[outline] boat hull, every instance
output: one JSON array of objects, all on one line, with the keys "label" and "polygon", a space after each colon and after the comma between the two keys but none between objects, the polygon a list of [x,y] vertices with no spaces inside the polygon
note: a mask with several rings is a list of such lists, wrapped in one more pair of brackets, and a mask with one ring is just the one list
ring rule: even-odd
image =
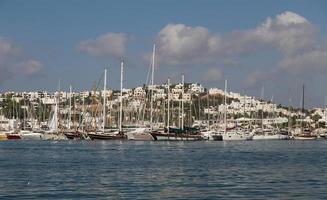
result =
[{"label": "boat hull", "polygon": [[88,137],[87,135],[82,133],[83,132],[65,132],[64,134],[68,139],[73,140],[82,140],[87,138]]},{"label": "boat hull", "polygon": [[213,141],[223,141],[223,136],[221,135],[213,135],[211,136]]},{"label": "boat hull", "polygon": [[118,134],[114,135],[106,134],[90,133],[88,133],[89,138],[92,140],[122,140],[127,139],[125,135],[123,134]]},{"label": "boat hull", "polygon": [[42,135],[39,133],[32,133],[34,132],[30,133],[22,134],[21,137],[23,140],[42,140]]},{"label": "boat hull", "polygon": [[8,134],[7,137],[8,140],[18,140],[22,139],[20,135],[18,134]]},{"label": "boat hull", "polygon": [[253,136],[253,140],[285,140],[290,138],[286,135],[276,134],[272,135],[255,135]]},{"label": "boat hull", "polygon": [[155,133],[151,133],[152,137],[157,141],[197,141],[202,140],[202,136],[200,135],[183,134],[167,133],[163,133],[153,132]]},{"label": "boat hull", "polygon": [[201,132],[202,138],[206,140],[215,141],[221,141],[223,140],[222,135],[217,133],[218,132],[212,131],[208,130],[210,131],[205,131]]},{"label": "boat hull", "polygon": [[129,140],[142,141],[153,141],[154,139],[150,133],[130,133],[132,134],[128,134],[127,137]]},{"label": "boat hull", "polygon": [[42,135],[42,139],[45,140],[67,140],[67,138],[64,134],[58,133],[43,133]]},{"label": "boat hull", "polygon": [[223,134],[222,137],[223,137],[223,141],[241,141],[252,140],[253,138],[254,137],[250,135],[238,134]]},{"label": "boat hull", "polygon": [[317,136],[309,135],[297,135],[299,136],[294,136],[294,139],[297,140],[316,140],[317,138]]},{"label": "boat hull", "polygon": [[0,134],[0,141],[4,141],[7,140],[7,135],[5,134]]}]

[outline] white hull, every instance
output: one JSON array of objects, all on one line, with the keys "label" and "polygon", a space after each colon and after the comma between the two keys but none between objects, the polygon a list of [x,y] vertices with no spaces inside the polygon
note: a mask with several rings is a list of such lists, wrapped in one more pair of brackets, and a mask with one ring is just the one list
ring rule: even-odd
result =
[{"label": "white hull", "polygon": [[136,128],[136,129],[125,133],[125,136],[126,134],[128,140],[146,141],[149,141],[154,140],[154,139],[150,133],[149,134],[150,130],[147,128]]},{"label": "white hull", "polygon": [[297,140],[315,140],[318,138],[316,137],[306,137],[298,136],[294,136],[294,139]]},{"label": "white hull", "polygon": [[42,134],[42,139],[45,140],[67,140],[67,138],[64,134],[58,133],[60,134],[54,133],[46,133]]},{"label": "white hull", "polygon": [[40,133],[36,133],[33,132],[29,133],[21,134],[22,139],[25,140],[42,140],[42,135]]},{"label": "white hull", "polygon": [[149,133],[125,133],[125,136],[126,134],[128,140],[144,141],[150,141],[154,140],[151,134]]},{"label": "white hull", "polygon": [[223,141],[239,141],[252,140],[253,138],[253,136],[251,135],[246,134],[242,133],[224,133],[223,135],[222,133]]},{"label": "white hull", "polygon": [[273,134],[275,135],[255,135],[253,136],[253,140],[282,140],[289,139],[289,137],[285,135],[277,134]]}]

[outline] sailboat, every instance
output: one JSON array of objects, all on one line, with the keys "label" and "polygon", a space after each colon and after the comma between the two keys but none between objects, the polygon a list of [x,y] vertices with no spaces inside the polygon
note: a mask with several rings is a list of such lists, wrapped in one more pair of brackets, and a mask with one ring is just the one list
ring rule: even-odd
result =
[{"label": "sailboat", "polygon": [[[283,134],[279,133],[277,129],[269,128],[264,128],[263,118],[264,108],[264,104],[262,103],[261,121],[261,130],[257,132],[254,130],[253,140],[284,140],[288,139],[288,136]],[[263,99],[263,88],[262,90],[261,99]],[[272,96],[271,102],[273,102],[273,98]],[[275,119],[274,120],[275,122]]]},{"label": "sailboat", "polygon": [[154,73],[154,72],[155,52],[156,48],[154,43],[152,56],[151,71],[151,86],[150,111],[150,127],[139,125],[130,129],[124,129],[126,130],[124,133],[127,137],[129,140],[146,141],[150,141],[154,140],[153,136],[149,133],[153,130],[153,99]]},{"label": "sailboat", "polygon": [[106,89],[107,75],[107,71],[105,68],[104,79],[104,89],[103,110],[102,129],[101,131],[89,132],[88,135],[91,140],[119,140],[126,139],[126,135],[123,133],[122,126],[122,99],[123,79],[123,60],[121,63],[121,77],[120,104],[120,112],[119,129],[117,132],[116,130],[110,131],[109,132],[105,131],[106,113]]},{"label": "sailboat", "polygon": [[[67,124],[67,129],[63,131],[63,133],[68,139],[75,140],[82,140],[89,139],[89,138],[86,133],[77,129],[77,127],[76,126],[74,130],[72,127],[72,92],[72,87],[70,84],[69,91],[69,95],[70,93],[69,100],[69,109]],[[76,103],[75,104],[76,106]]]},{"label": "sailboat", "polygon": [[304,129],[303,123],[304,113],[305,113],[304,110],[304,91],[305,87],[303,84],[302,91],[302,104],[301,115],[302,113],[301,120],[301,129],[300,133],[299,133],[295,135],[294,134],[294,139],[299,140],[313,140],[317,139],[317,135],[311,134],[313,133],[309,130],[311,129]]},{"label": "sailboat", "polygon": [[[201,135],[202,135],[204,139],[214,141],[222,141],[223,139],[222,135],[220,134],[222,133],[217,130],[215,130],[210,127],[210,125],[209,112],[207,115],[207,126],[205,130],[201,130]],[[207,96],[207,104],[208,110],[210,106],[209,103],[210,102],[209,99],[210,96],[208,91]]]},{"label": "sailboat", "polygon": [[[58,103],[59,101],[59,97],[56,97],[55,100],[55,104],[53,114],[49,124],[49,130],[42,133],[42,139],[47,140],[66,140],[67,138],[65,135],[60,132],[58,127],[59,121],[58,117],[59,113],[59,107]],[[59,83],[59,87],[60,88],[60,85]],[[61,90],[59,89],[59,91]],[[58,94],[59,96],[59,93]]]},{"label": "sailboat", "polygon": [[[6,139],[11,140],[16,140],[21,139],[21,137],[18,132],[17,127],[13,126],[9,131],[5,132],[6,138]],[[12,116],[12,120],[15,120],[14,113]]]},{"label": "sailboat", "polygon": [[[170,127],[169,120],[169,109],[170,111],[169,105],[170,99],[169,90],[169,86],[168,89],[168,114],[167,127],[163,130],[154,130],[150,133],[154,139],[154,140],[161,141],[190,141],[203,140],[203,138],[199,131],[197,129],[184,126],[184,75],[182,75],[182,92],[181,107],[182,105],[181,114],[181,127],[177,128],[174,128]],[[170,83],[169,79],[168,78],[168,87]]]},{"label": "sailboat", "polygon": [[[41,140],[42,138],[42,137],[41,133],[35,132],[33,130],[33,125],[32,128],[26,128],[26,119],[27,117],[28,119],[27,112],[24,108],[24,110],[23,117],[24,115],[23,129],[22,129],[17,133],[20,135],[21,139],[26,140]],[[25,100],[24,103],[25,105]]]},{"label": "sailboat", "polygon": [[224,141],[231,141],[248,140],[252,140],[253,136],[250,132],[244,129],[237,127],[236,127],[229,129],[227,127],[227,88],[227,80],[225,80],[225,86],[224,105],[224,129],[222,134],[223,140]]}]

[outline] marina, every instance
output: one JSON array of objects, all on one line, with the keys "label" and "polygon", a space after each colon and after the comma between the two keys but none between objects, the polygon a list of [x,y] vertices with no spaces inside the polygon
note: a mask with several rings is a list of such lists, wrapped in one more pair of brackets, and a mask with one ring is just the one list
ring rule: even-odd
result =
[{"label": "marina", "polygon": [[[91,92],[73,93],[71,84],[68,92],[62,92],[59,80],[58,91],[46,98],[43,93],[37,93],[32,97],[31,93],[7,93],[1,94],[0,103],[0,126],[1,140],[111,140],[170,141],[197,141],[202,140],[225,141],[270,140],[307,140],[326,139],[327,125],[327,108],[305,110],[305,85],[302,86],[301,109],[288,106],[277,105],[272,101],[267,101],[262,98],[258,99],[249,96],[227,91],[228,83],[225,79],[224,90],[216,88],[205,88],[197,83],[185,83],[185,76],[181,73],[181,83],[172,84],[169,77],[166,82],[160,85],[154,85],[156,47],[154,43],[151,63],[148,73],[151,77],[147,85],[131,89],[123,88],[124,76],[124,60],[120,64],[120,91],[107,89],[107,68],[100,77],[97,85]],[[98,89],[102,80],[103,89]]]},{"label": "marina", "polygon": [[55,1],[33,0],[0,0],[0,200],[40,199],[51,200],[124,199],[221,200],[327,200],[327,194],[327,65],[327,1],[261,0],[242,1],[218,0],[156,0],[121,1],[59,0]]}]

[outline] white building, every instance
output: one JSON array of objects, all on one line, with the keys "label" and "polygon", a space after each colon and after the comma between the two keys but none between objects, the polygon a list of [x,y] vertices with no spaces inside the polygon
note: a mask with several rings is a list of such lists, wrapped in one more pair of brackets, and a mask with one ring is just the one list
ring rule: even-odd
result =
[{"label": "white building", "polygon": [[190,85],[189,88],[192,93],[197,93],[195,94],[202,93],[204,92],[204,87],[200,84],[196,83],[194,83]]}]

